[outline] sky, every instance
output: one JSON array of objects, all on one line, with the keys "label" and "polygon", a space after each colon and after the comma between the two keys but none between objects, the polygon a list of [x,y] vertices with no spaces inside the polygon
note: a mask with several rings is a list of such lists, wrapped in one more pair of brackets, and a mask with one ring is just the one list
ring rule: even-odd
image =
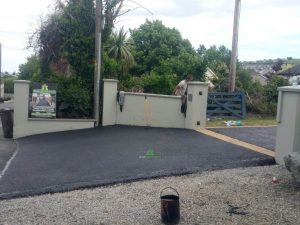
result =
[{"label": "sky", "polygon": [[[116,24],[117,28],[122,26],[126,29],[133,28],[138,28],[140,24],[144,23],[146,19],[151,20],[159,19],[168,27],[174,27],[180,31],[183,37],[191,42],[195,49],[201,44],[207,47],[214,45],[224,45],[231,50],[234,10],[235,0],[133,0],[125,0],[125,8],[133,8],[140,7],[120,17]],[[238,51],[239,60],[246,61],[264,59],[272,59],[289,57],[300,58],[300,0],[241,0],[241,8]],[[45,18],[53,9],[53,4],[56,0],[26,0],[8,1],[0,0],[0,43],[2,43],[2,71],[17,72],[20,64],[26,62],[26,58],[32,54],[33,50],[26,49],[28,39],[41,22],[41,18]]]}]

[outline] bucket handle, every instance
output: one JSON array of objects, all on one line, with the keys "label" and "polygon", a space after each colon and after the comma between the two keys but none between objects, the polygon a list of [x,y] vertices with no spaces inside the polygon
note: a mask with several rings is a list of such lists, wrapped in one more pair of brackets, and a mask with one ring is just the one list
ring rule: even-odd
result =
[{"label": "bucket handle", "polygon": [[176,192],[178,197],[179,197],[179,192],[178,194],[177,190],[172,187],[167,187],[163,189],[162,189],[160,193],[160,198],[162,195],[163,191],[167,189],[171,189],[175,191]]}]

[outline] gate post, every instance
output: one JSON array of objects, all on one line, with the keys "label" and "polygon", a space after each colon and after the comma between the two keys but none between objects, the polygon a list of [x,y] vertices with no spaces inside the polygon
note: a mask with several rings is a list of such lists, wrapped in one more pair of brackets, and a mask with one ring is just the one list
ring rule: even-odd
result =
[{"label": "gate post", "polygon": [[278,98],[277,115],[277,120],[278,124],[277,129],[276,145],[275,152],[275,159],[278,164],[284,164],[283,156],[284,157],[291,153],[296,152],[300,152],[300,91],[300,85],[296,86],[292,86],[282,87],[278,88],[279,94]]},{"label": "gate post", "polygon": [[187,110],[186,115],[185,128],[190,129],[204,128],[206,124],[206,113],[207,107],[208,85],[210,84],[203,82],[199,82],[193,81],[195,82],[188,82],[187,104]]},{"label": "gate post", "polygon": [[29,95],[30,81],[26,80],[15,80],[14,83],[14,129],[14,133],[13,137],[15,138],[19,136],[20,134],[18,133],[23,133],[24,128],[28,119],[29,107]]},{"label": "gate post", "polygon": [[114,125],[116,124],[117,110],[117,99],[116,101],[117,95],[117,88],[118,80],[110,79],[103,79],[103,109],[102,126]]}]

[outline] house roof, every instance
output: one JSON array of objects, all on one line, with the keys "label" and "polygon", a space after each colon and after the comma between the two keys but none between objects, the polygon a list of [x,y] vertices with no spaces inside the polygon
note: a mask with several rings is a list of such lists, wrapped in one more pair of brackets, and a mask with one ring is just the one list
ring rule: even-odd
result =
[{"label": "house roof", "polygon": [[208,66],[207,69],[205,73],[205,76],[209,78],[218,78],[218,77],[213,70],[211,70]]},{"label": "house roof", "polygon": [[299,64],[295,66],[286,70],[280,72],[279,74],[285,76],[287,76],[300,75],[300,64]]}]

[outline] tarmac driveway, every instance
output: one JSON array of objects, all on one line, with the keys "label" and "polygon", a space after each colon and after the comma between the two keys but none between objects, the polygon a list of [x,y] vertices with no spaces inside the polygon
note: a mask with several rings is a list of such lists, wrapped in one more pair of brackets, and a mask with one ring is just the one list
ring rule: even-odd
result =
[{"label": "tarmac driveway", "polygon": [[18,139],[18,153],[8,169],[0,181],[0,199],[63,191],[87,187],[93,187],[106,184],[171,175],[177,175],[200,171],[273,164],[273,158],[246,149],[205,135],[191,130],[136,127],[124,126],[112,126],[99,128],[39,135]]},{"label": "tarmac driveway", "polygon": [[[15,143],[12,139],[8,139],[4,138],[3,131],[2,123],[0,117],[0,171],[4,170],[7,163],[12,157],[15,152],[16,148],[16,144]],[[13,103],[9,102],[11,103],[0,103],[0,110],[6,108],[13,108]],[[0,178],[1,180],[2,173],[0,172]]]},{"label": "tarmac driveway", "polygon": [[210,128],[212,131],[226,135],[236,139],[268,149],[274,151],[274,149],[275,151],[277,126],[273,126],[269,127],[243,127],[221,128]]}]

